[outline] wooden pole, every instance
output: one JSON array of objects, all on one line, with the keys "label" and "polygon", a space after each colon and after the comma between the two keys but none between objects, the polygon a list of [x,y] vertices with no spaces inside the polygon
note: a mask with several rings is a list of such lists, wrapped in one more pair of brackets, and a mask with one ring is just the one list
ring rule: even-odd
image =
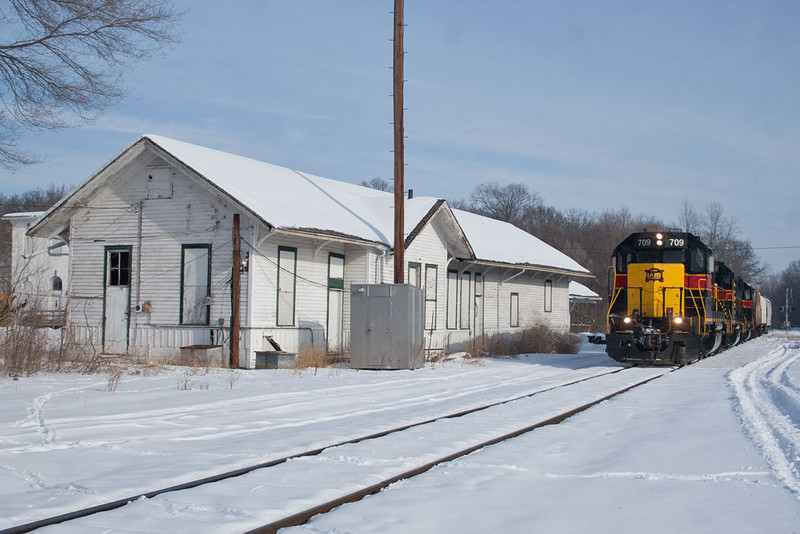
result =
[{"label": "wooden pole", "polygon": [[394,201],[395,205],[394,220],[394,282],[398,284],[404,283],[404,137],[403,114],[403,61],[404,57],[403,42],[403,0],[394,0],[394,59],[393,63],[394,85],[393,95],[394,111]]},{"label": "wooden pole", "polygon": [[240,324],[240,286],[241,282],[240,269],[241,265],[240,242],[240,214],[234,214],[233,219],[233,244],[231,298],[231,325],[230,348],[230,368],[239,368]]}]

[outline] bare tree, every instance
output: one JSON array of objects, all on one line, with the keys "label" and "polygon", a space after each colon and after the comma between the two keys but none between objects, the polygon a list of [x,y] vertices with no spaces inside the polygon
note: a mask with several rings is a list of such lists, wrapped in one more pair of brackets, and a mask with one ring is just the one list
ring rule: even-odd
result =
[{"label": "bare tree", "polygon": [[713,201],[707,205],[703,214],[697,210],[688,200],[684,200],[681,210],[678,215],[678,222],[683,229],[699,236],[711,249],[719,259],[725,262],[735,273],[751,283],[756,283],[762,280],[766,272],[766,266],[758,258],[749,240],[741,239],[741,231],[736,217],[725,213],[724,205]]},{"label": "bare tree", "polygon": [[698,235],[700,232],[703,225],[703,217],[702,215],[687,198],[684,198],[680,211],[679,210],[677,224],[683,231]]},{"label": "bare tree", "polygon": [[362,181],[360,185],[366,187],[381,191],[392,192],[393,190],[392,184],[391,184],[386,180],[380,177],[375,176],[368,181]]},{"label": "bare tree", "polygon": [[179,15],[168,0],[9,0],[10,7],[0,11],[0,69],[0,96],[3,106],[0,110],[0,166],[10,168],[35,162],[36,158],[17,146],[20,129],[54,129],[87,122],[123,96],[121,73],[134,62],[145,59],[176,40],[175,25]]},{"label": "bare tree", "polygon": [[477,184],[470,197],[470,211],[492,218],[510,223],[521,228],[525,228],[535,209],[544,206],[543,198],[538,193],[532,192],[522,183],[511,183],[502,186],[496,183]]}]

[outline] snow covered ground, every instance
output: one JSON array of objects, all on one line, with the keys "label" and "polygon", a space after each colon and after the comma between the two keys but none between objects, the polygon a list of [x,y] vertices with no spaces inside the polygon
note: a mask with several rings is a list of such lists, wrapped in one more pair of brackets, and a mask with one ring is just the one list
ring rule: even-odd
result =
[{"label": "snow covered ground", "polygon": [[[800,532],[800,333],[787,335],[779,331],[670,374],[576,416],[560,425],[544,428],[438,467],[360,502],[342,507],[290,531],[301,532],[671,532]],[[316,372],[199,370],[165,367],[157,375],[130,368],[113,392],[107,376],[45,375],[0,382],[0,529],[221,472],[422,419],[434,417],[619,367],[597,347],[587,345],[579,355],[536,355],[471,364],[458,360],[413,371],[371,372],[323,368]],[[219,509],[211,502],[183,503],[165,496],[133,504],[123,523],[95,518],[73,531],[137,531],[135,519],[164,513],[171,531],[239,531],[234,503],[248,496],[219,495]],[[494,414],[492,420],[521,419],[519,408]],[[304,463],[311,474],[331,461],[322,458]],[[391,457],[395,451],[390,449],[374,451],[376,457]],[[336,461],[354,462],[343,450]],[[281,503],[264,500],[264,507],[281,508]]]}]

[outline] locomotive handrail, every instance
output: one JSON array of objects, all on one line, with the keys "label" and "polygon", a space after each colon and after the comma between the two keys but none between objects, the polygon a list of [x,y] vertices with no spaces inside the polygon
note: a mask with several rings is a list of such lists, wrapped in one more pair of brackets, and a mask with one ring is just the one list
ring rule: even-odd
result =
[{"label": "locomotive handrail", "polygon": [[610,322],[611,310],[618,297],[622,292],[622,288],[618,289],[614,288],[613,294],[610,300],[608,312],[606,314],[607,323],[606,328],[606,333],[610,332]]},{"label": "locomotive handrail", "polygon": [[[702,307],[702,316],[707,319],[707,311],[705,305],[705,300],[702,296],[702,290],[698,289],[696,290],[688,287],[689,292],[689,296],[691,299],[694,307],[698,312],[698,316]],[[701,325],[698,320],[698,325],[703,330],[699,333],[706,334],[706,320],[704,320]],[[700,293],[699,299],[697,293]],[[698,306],[698,299],[700,304]]]}]

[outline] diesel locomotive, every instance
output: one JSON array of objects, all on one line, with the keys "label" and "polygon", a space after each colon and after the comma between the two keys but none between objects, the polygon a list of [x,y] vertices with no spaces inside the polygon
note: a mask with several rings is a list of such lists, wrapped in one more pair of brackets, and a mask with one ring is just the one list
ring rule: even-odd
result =
[{"label": "diesel locomotive", "polygon": [[682,365],[707,356],[766,332],[771,322],[771,303],[722,262],[718,261],[709,247],[693,234],[679,231],[648,232],[633,233],[615,248],[609,270],[609,308],[607,316],[606,351],[615,360],[636,365]]}]

